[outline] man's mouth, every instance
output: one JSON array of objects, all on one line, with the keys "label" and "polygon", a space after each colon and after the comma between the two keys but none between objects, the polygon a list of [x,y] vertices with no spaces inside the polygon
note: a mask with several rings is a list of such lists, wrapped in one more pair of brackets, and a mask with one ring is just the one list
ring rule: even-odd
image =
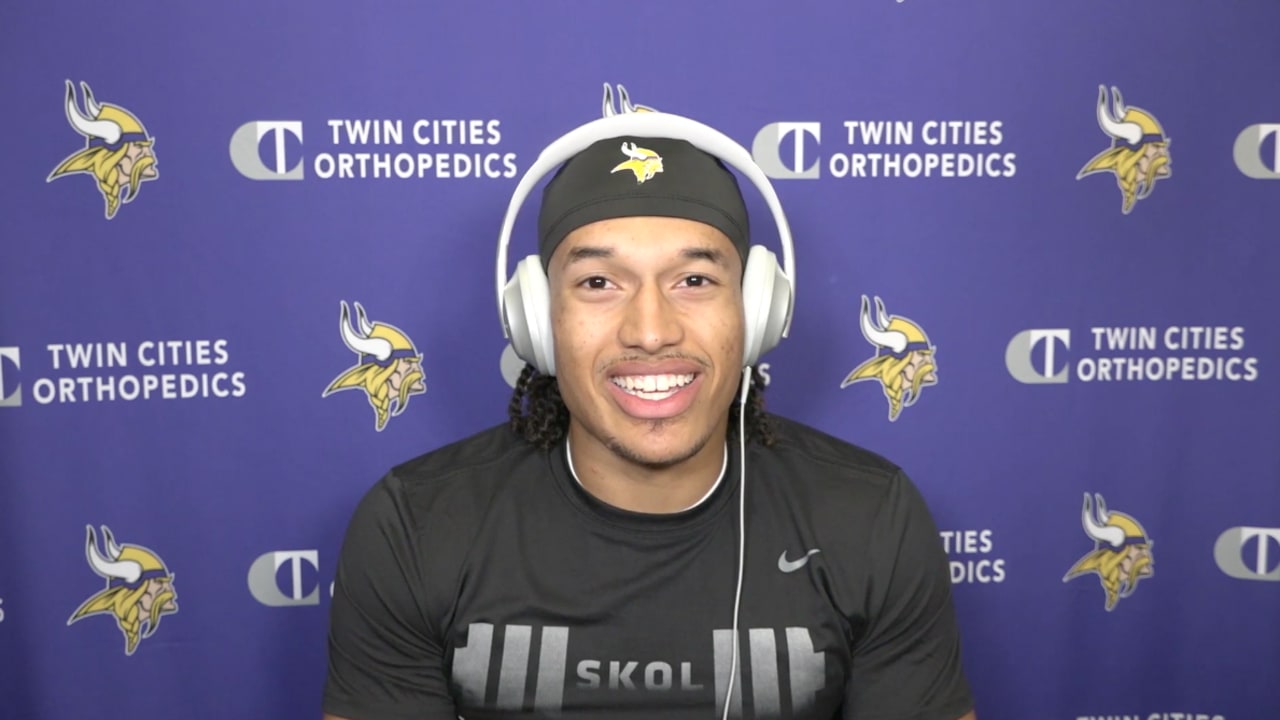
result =
[{"label": "man's mouth", "polygon": [[693,373],[683,374],[620,375],[612,377],[611,382],[629,395],[652,401],[659,401],[673,396],[681,389],[692,383],[697,375]]}]

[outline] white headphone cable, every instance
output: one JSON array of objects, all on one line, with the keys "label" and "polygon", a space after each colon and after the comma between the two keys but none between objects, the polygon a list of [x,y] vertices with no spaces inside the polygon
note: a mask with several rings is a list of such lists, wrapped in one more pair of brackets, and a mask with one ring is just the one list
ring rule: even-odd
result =
[{"label": "white headphone cable", "polygon": [[744,572],[745,544],[745,447],[746,443],[745,428],[745,404],[750,388],[752,376],[752,368],[748,366],[744,368],[739,417],[740,461],[739,515],[738,565],[732,628],[732,653],[729,678],[725,694],[723,720],[728,720],[737,668],[739,663],[739,614]]}]

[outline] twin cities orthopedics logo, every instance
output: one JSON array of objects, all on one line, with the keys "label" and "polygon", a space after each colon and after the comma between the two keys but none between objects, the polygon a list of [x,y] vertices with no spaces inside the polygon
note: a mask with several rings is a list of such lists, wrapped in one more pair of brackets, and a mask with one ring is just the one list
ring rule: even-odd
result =
[{"label": "twin cities orthopedics logo", "polygon": [[872,315],[870,302],[865,295],[861,298],[860,325],[864,338],[876,349],[876,354],[853,369],[841,382],[841,389],[858,382],[873,381],[880,385],[889,405],[888,416],[890,421],[896,421],[904,408],[915,404],[924,388],[937,384],[937,364],[934,347],[919,324],[903,316],[886,314],[884,305],[880,297],[875,298],[875,316]]},{"label": "twin cities orthopedics logo", "polygon": [[[1255,381],[1259,375],[1258,358],[1241,354],[1246,346],[1246,328],[1242,326],[1175,326],[1113,327],[1092,327],[1085,333],[1074,333],[1068,328],[1025,330],[1015,334],[1007,346],[1005,356],[1006,367],[1013,378],[1025,384],[1062,384],[1073,378],[1085,382],[1166,381]],[[1082,334],[1087,348],[1072,348]]]},{"label": "twin cities orthopedics logo", "polygon": [[1082,511],[1082,526],[1087,537],[1094,542],[1094,548],[1078,560],[1063,577],[1063,583],[1086,574],[1096,574],[1105,593],[1105,609],[1112,612],[1120,599],[1131,596],[1142,578],[1152,577],[1154,573],[1153,542],[1136,519],[1127,514],[1108,510],[1101,495],[1085,493]]},{"label": "twin cities orthopedics logo", "polygon": [[135,115],[119,105],[98,102],[88,84],[81,82],[84,98],[83,109],[77,103],[74,84],[67,79],[64,110],[71,127],[85,139],[85,147],[71,154],[52,170],[46,182],[75,174],[85,174],[93,177],[105,204],[104,213],[107,219],[113,219],[122,205],[137,198],[141,183],[158,178],[157,161],[154,149],[155,141]]},{"label": "twin cities orthopedics logo", "polygon": [[819,179],[825,174],[838,178],[1012,178],[1017,171],[1017,154],[1006,147],[1006,128],[1003,120],[963,120],[924,119],[920,120],[845,120],[839,123],[824,123],[816,121],[788,121],[771,123],[758,130],[752,144],[752,156],[767,175],[776,179]]},{"label": "twin cities orthopedics logo", "polygon": [[989,529],[953,530],[940,531],[945,550],[950,558],[950,569],[952,584],[973,584],[1002,583],[1006,578],[1005,559],[997,556],[993,531]]},{"label": "twin cities orthopedics logo", "polygon": [[357,355],[358,362],[335,378],[322,394],[322,398],[343,390],[358,390],[364,393],[375,414],[374,422],[376,431],[383,431],[390,419],[405,412],[411,396],[426,393],[425,374],[421,364],[422,356],[406,333],[394,326],[383,322],[371,323],[359,302],[355,303],[357,325],[353,328],[347,303],[343,300],[340,304],[340,334],[348,349]]},{"label": "twin cities orthopedics logo", "polygon": [[[247,391],[245,372],[231,369],[230,345],[227,339],[182,339],[178,340],[149,340],[135,343],[125,342],[52,343],[44,345],[43,352],[23,352],[21,347],[0,347],[0,407],[20,407],[27,397],[41,405],[146,400],[183,400],[243,397]],[[29,381],[28,372],[37,376]]]},{"label": "twin cities orthopedics logo", "polygon": [[1100,85],[1096,113],[1099,128],[1111,139],[1111,147],[1098,153],[1078,171],[1077,180],[1095,173],[1112,173],[1122,194],[1122,213],[1129,214],[1138,200],[1149,197],[1157,181],[1171,176],[1170,140],[1157,120],[1151,113],[1140,108],[1125,105],[1119,90],[1113,87],[1109,99],[1106,87]]},{"label": "twin cities orthopedics logo", "polygon": [[[247,580],[250,593],[260,604],[271,607],[290,607],[320,605],[322,584],[318,576],[319,562],[317,549],[308,550],[276,551],[265,553],[254,560],[248,572]],[[330,598],[333,594],[334,584],[330,582],[328,590]]]},{"label": "twin cities orthopedics logo", "polygon": [[319,127],[309,125],[306,133],[302,120],[252,121],[238,127],[230,138],[230,158],[233,165],[243,176],[255,180],[303,180],[310,176],[321,179],[407,179],[512,178],[518,171],[516,152],[501,152],[501,121],[497,119],[341,119],[328,119]]},{"label": "twin cities orthopedics logo", "polygon": [[133,655],[141,640],[152,637],[158,629],[162,616],[178,612],[174,575],[156,553],[148,548],[133,544],[117,544],[109,528],[102,526],[102,546],[100,550],[92,525],[87,527],[85,556],[92,570],[106,580],[106,586],[84,601],[67,620],[67,626],[92,615],[102,614],[111,616],[124,637],[126,655]]},{"label": "twin cities orthopedics logo", "polygon": [[1233,155],[1236,166],[1245,176],[1255,179],[1266,179],[1275,180],[1280,179],[1280,123],[1250,125],[1238,134],[1233,149]]},{"label": "twin cities orthopedics logo", "polygon": [[1250,527],[1231,527],[1220,535],[1215,543],[1214,554],[1216,563],[1223,573],[1235,579],[1280,582],[1280,528]]},{"label": "twin cities orthopedics logo", "polygon": [[[590,649],[588,640],[576,640],[579,630],[567,626],[499,625],[478,622],[467,625],[466,643],[454,651],[451,680],[465,705],[505,711],[532,710],[537,713],[558,713],[575,704],[599,706],[632,700],[641,693],[680,694],[700,699],[715,691],[715,717],[723,716],[727,697],[730,717],[744,717],[742,687],[749,682],[750,718],[804,717],[825,687],[826,653],[815,649],[809,628],[739,628],[741,650],[735,667],[733,652],[733,629],[710,630],[711,668],[689,659],[671,658],[659,660],[612,659]],[[736,678],[730,697],[728,679],[732,668]],[[748,670],[743,671],[743,657],[748,658]]]}]

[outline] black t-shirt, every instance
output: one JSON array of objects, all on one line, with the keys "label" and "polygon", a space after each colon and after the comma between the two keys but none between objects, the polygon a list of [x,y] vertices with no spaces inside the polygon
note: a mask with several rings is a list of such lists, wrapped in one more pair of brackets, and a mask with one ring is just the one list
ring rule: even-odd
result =
[{"label": "black t-shirt", "polygon": [[[519,717],[720,719],[732,661],[732,627],[738,566],[739,448],[731,442],[725,476],[710,496],[692,509],[669,515],[638,514],[609,506],[589,495],[571,475],[563,445],[551,451],[538,450],[501,425],[398,466],[367,493],[354,513],[339,558],[332,608],[324,712],[354,720],[478,720]],[[739,656],[731,698],[731,717],[866,720],[955,720],[973,707],[962,665],[947,560],[934,522],[920,494],[899,468],[878,456],[795,422],[775,417],[778,440],[772,447],[747,445],[745,566],[739,620]]]}]

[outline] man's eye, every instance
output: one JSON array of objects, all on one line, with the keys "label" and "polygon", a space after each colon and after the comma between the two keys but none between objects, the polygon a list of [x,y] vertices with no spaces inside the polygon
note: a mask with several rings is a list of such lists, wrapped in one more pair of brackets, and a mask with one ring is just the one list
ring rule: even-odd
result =
[{"label": "man's eye", "polygon": [[711,285],[712,281],[706,276],[692,275],[685,279],[686,284],[691,287],[705,287]]},{"label": "man's eye", "polygon": [[595,276],[596,277],[591,277],[584,281],[585,286],[590,289],[596,289],[598,290],[607,288],[608,281],[603,277]]}]

